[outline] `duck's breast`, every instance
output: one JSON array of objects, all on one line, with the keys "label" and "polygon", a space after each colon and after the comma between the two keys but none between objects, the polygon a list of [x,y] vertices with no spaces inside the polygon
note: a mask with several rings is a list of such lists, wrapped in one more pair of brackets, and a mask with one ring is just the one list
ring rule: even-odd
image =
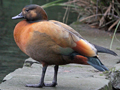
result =
[{"label": "duck's breast", "polygon": [[15,26],[14,33],[14,39],[19,48],[25,53],[27,54],[26,51],[26,46],[28,42],[32,35],[33,30],[31,29],[33,28],[30,28],[32,24],[29,23],[25,20],[24,20],[20,22]]}]

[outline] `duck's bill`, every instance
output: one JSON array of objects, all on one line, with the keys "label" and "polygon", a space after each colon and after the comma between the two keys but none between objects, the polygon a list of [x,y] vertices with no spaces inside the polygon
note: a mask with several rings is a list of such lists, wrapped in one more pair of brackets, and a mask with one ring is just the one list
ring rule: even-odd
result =
[{"label": "duck's bill", "polygon": [[22,11],[21,13],[11,18],[14,19],[19,19],[24,18],[22,14]]}]

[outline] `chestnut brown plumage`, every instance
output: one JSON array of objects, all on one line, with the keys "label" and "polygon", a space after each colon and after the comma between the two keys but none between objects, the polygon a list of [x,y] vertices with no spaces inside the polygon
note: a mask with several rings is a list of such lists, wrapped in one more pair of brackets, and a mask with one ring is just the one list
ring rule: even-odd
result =
[{"label": "chestnut brown plumage", "polygon": [[[97,69],[101,71],[109,70],[101,63],[102,62],[98,59],[97,54],[99,52],[108,53],[113,55],[117,55],[116,53],[108,49],[95,45],[90,43],[86,40],[77,32],[74,29],[67,25],[61,22],[53,20],[48,20],[46,12],[38,5],[33,4],[31,5],[25,6],[20,14],[14,17],[11,18],[14,19],[24,18],[25,20],[20,21],[16,26],[14,30],[14,38],[16,43],[21,50],[26,54],[32,58],[40,62],[43,66],[42,75],[39,84],[31,85],[33,84],[27,84],[26,86],[34,87],[38,87],[49,86],[53,87],[57,85],[57,74],[59,65],[62,65],[72,63],[83,64],[87,65],[91,65]],[[55,71],[54,74],[53,82],[50,84],[45,84],[44,82],[44,78],[46,70],[48,65],[55,65],[54,70]]]}]

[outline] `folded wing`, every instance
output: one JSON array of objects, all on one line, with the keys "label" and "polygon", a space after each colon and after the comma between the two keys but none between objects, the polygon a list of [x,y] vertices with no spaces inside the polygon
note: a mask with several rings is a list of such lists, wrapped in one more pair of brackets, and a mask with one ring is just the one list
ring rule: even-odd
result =
[{"label": "folded wing", "polygon": [[44,33],[49,36],[50,36],[50,37],[55,43],[61,47],[60,49],[62,48],[61,54],[64,54],[64,49],[66,52],[66,47],[69,52],[70,49],[70,52],[69,53],[73,51],[73,50],[78,52],[79,53],[84,56],[88,56],[91,57],[96,56],[97,51],[95,47],[93,46],[95,45],[90,44],[87,40],[83,39],[83,37],[77,32],[73,29],[67,25],[57,21],[52,20],[48,21],[45,21],[37,23],[40,25],[35,24],[33,28],[34,28],[35,31],[39,31],[40,33]]}]

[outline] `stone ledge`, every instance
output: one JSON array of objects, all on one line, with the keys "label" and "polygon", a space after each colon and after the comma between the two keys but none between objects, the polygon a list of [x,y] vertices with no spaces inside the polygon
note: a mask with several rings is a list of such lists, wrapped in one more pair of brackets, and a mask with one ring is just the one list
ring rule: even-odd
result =
[{"label": "stone ledge", "polygon": [[[40,89],[48,90],[48,88],[50,89],[49,90],[82,90],[112,90],[112,86],[110,82],[110,80],[106,79],[106,76],[101,72],[96,71],[93,67],[89,66],[82,65],[70,64],[68,65],[60,66],[60,68],[58,74],[58,85],[54,88],[49,87],[44,87]],[[9,74],[4,78],[4,83],[3,81],[0,85],[0,89],[3,90],[41,90],[38,88],[33,88],[25,87],[25,84],[30,83],[35,83],[39,82],[39,81],[41,74],[41,68],[42,68],[41,64],[35,63],[33,63],[32,66],[29,67],[23,66],[23,68],[16,69],[15,71]],[[49,67],[46,74],[45,82],[51,83],[50,82],[52,81],[53,73],[53,66],[49,66]],[[33,60],[30,58],[26,60],[29,61]]]}]

